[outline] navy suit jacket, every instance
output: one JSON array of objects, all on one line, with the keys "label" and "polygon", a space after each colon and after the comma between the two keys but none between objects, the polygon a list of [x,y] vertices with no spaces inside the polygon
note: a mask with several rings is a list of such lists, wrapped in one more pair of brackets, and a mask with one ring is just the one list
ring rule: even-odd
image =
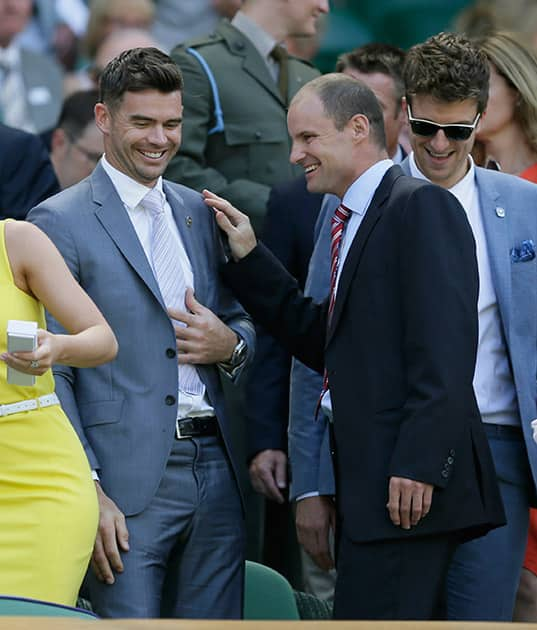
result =
[{"label": "navy suit jacket", "polygon": [[60,188],[47,151],[40,137],[27,132],[0,124],[0,219],[10,218],[24,219],[31,208],[47,198],[59,192]]},{"label": "navy suit jacket", "polygon": [[[251,459],[259,452],[266,449],[287,450],[287,428],[289,409],[289,380],[291,357],[287,350],[260,326],[256,326],[257,347],[246,390],[247,459]],[[262,236],[263,242],[298,281],[300,287],[304,288],[313,244],[314,228],[324,195],[307,192],[305,175],[271,188]]]},{"label": "navy suit jacket", "polygon": [[[464,211],[452,194],[440,188],[403,175],[399,166],[392,166],[384,176],[365,215],[342,268],[333,315],[327,328],[327,301],[319,305],[301,295],[295,281],[261,243],[239,263],[229,262],[222,272],[247,310],[281,340],[294,355],[319,372],[327,368],[334,416],[337,509],[345,535],[356,542],[457,532],[463,539],[479,535],[506,522],[490,452],[472,387],[477,341],[477,306],[478,284],[474,239]],[[408,531],[392,525],[387,511],[388,481],[392,475],[432,483],[435,487],[431,511],[417,526]]]}]

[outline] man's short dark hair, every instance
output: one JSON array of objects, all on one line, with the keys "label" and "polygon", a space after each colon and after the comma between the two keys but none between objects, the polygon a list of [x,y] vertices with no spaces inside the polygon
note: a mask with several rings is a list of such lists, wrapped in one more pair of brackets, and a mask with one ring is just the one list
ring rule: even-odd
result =
[{"label": "man's short dark hair", "polygon": [[354,50],[341,54],[336,63],[336,72],[343,72],[348,69],[357,71],[364,74],[380,73],[389,76],[394,81],[395,92],[394,96],[398,103],[397,111],[400,106],[402,97],[405,95],[405,90],[403,78],[403,70],[406,52],[400,48],[389,44],[378,42],[372,42],[356,48]]},{"label": "man's short dark hair", "polygon": [[84,132],[86,128],[89,124],[94,123],[94,108],[99,99],[99,93],[97,89],[92,89],[88,90],[82,90],[74,92],[65,98],[56,128],[62,128],[72,142],[77,141]]},{"label": "man's short dark hair", "polygon": [[484,112],[487,103],[489,88],[489,65],[485,54],[465,37],[452,33],[440,33],[414,46],[407,52],[403,75],[406,88],[406,96],[411,104],[414,95],[426,95],[445,102],[455,102],[471,99],[477,102],[478,112]]},{"label": "man's short dark hair", "polygon": [[362,114],[369,120],[371,135],[376,144],[382,148],[386,148],[383,113],[377,98],[369,87],[363,82],[342,74],[327,74],[316,78],[306,84],[305,88],[310,89],[319,97],[325,113],[333,122],[337,130],[341,131],[355,114]]},{"label": "man's short dark hair", "polygon": [[119,106],[125,92],[137,92],[147,90],[156,90],[163,93],[169,93],[183,90],[183,79],[179,68],[168,55],[153,47],[131,49],[121,53],[107,64],[100,77],[100,101],[112,108]]}]

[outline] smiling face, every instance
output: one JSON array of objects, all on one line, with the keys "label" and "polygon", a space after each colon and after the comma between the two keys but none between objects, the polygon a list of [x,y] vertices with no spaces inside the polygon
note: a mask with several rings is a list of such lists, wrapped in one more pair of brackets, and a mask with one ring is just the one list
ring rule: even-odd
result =
[{"label": "smiling face", "polygon": [[[409,136],[415,159],[420,171],[434,183],[448,189],[453,186],[464,177],[469,167],[468,157],[475,139],[475,130],[470,136],[468,140],[459,141],[449,139],[441,129],[434,136],[428,137],[416,134],[409,130]],[[477,112],[477,104],[474,99],[452,102],[439,101],[428,95],[413,95],[411,105],[413,118],[422,119],[441,124],[465,124],[470,125],[474,122]]]},{"label": "smiling face", "polygon": [[341,131],[337,130],[332,119],[326,116],[321,100],[315,93],[306,90],[300,97],[292,102],[288,114],[288,127],[292,142],[290,161],[303,167],[306,175],[307,187],[310,192],[332,193],[342,197],[347,189],[357,177],[356,162],[351,158],[354,154],[356,134],[353,124],[357,118],[364,119],[359,115],[353,118]]},{"label": "smiling face", "polygon": [[96,122],[104,135],[104,143],[106,158],[114,167],[145,186],[152,187],[163,173],[180,146],[181,138],[182,106],[181,91],[163,93],[153,89],[136,92],[126,91],[118,108],[111,109],[104,104],[98,103],[95,110]]}]

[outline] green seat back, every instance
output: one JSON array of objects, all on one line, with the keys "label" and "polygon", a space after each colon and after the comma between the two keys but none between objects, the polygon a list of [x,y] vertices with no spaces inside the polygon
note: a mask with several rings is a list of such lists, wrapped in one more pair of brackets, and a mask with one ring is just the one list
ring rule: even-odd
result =
[{"label": "green seat back", "polygon": [[267,566],[250,561],[246,561],[245,574],[244,612],[244,619],[269,620],[299,620],[299,615],[292,587],[286,579],[280,574]]}]

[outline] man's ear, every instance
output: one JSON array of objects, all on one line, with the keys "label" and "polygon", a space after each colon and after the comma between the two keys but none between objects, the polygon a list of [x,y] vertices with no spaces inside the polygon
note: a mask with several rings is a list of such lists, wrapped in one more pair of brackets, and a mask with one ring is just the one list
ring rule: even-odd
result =
[{"label": "man's ear", "polygon": [[360,141],[369,136],[370,124],[368,118],[363,114],[356,114],[350,119],[349,123],[353,136],[354,140]]},{"label": "man's ear", "polygon": [[99,102],[95,104],[94,112],[95,122],[98,128],[105,134],[109,133],[111,116],[108,107],[103,103]]}]

